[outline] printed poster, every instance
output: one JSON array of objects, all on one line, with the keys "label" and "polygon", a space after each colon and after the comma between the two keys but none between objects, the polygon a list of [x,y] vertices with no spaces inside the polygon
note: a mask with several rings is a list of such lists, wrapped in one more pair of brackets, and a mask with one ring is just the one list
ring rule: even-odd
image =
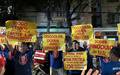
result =
[{"label": "printed poster", "polygon": [[6,30],[7,35],[7,39],[8,37],[9,41],[13,41],[26,42],[35,42],[36,40],[37,31],[36,30],[36,24],[31,22],[24,21],[14,20],[9,20],[7,21],[6,22],[6,28],[7,32]]},{"label": "printed poster", "polygon": [[86,25],[83,24],[81,25],[76,25],[71,27],[72,31],[72,40],[88,40],[92,38],[93,38],[93,28],[91,24],[84,24]]},{"label": "printed poster", "polygon": [[85,51],[81,52],[65,52],[64,55],[64,69],[67,70],[86,70],[87,68],[87,52]]},{"label": "printed poster", "polygon": [[43,50],[51,51],[56,50],[61,50],[65,51],[65,33],[44,33],[43,36],[43,40],[42,38],[43,44]]},{"label": "printed poster", "polygon": [[113,40],[99,39],[92,39],[90,42],[90,51],[91,55],[98,56],[109,57],[109,53],[112,48],[115,44],[115,41]]},{"label": "printed poster", "polygon": [[72,40],[78,40],[76,41],[80,42],[80,46],[83,47],[83,43],[84,44],[88,45],[89,44],[89,40],[92,39],[93,39],[93,26],[90,24],[82,24],[80,25],[76,25],[71,27],[72,31],[71,38],[72,36]]}]

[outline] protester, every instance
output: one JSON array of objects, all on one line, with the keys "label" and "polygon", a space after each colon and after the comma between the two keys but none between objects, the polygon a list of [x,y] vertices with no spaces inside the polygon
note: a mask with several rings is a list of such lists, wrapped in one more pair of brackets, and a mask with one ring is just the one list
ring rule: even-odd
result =
[{"label": "protester", "polygon": [[88,45],[86,41],[85,42],[84,40],[83,45],[84,50],[87,50],[88,52]]},{"label": "protester", "polygon": [[5,57],[4,56],[0,54],[0,75],[4,75],[5,69]]},{"label": "protester", "polygon": [[116,46],[118,47],[113,47],[110,52],[110,60],[115,61],[119,61],[120,63],[120,46]]},{"label": "protester", "polygon": [[85,51],[84,48],[80,47],[80,43],[76,40],[73,40],[72,45],[72,49],[68,50],[68,52],[74,52]]},{"label": "protester", "polygon": [[62,51],[55,50],[51,52],[50,55],[50,65],[52,68],[52,75],[64,75],[63,67],[63,63],[62,58],[63,58],[62,55],[63,57]]},{"label": "protester", "polygon": [[83,45],[84,50],[88,51],[87,52],[87,68],[86,72],[91,68],[93,68],[93,62],[92,61],[93,57],[94,56],[90,55],[90,53],[89,49],[90,51],[89,46],[86,40],[85,42],[84,40]]},{"label": "protester", "polygon": [[[77,40],[73,40],[72,45],[72,49],[66,51],[71,52],[76,52],[85,51],[81,46],[80,48],[80,44]],[[67,73],[67,75],[80,75],[81,73],[81,71],[79,70],[68,70]]]},{"label": "protester", "polygon": [[5,48],[4,47],[4,51],[6,55],[5,54],[6,58],[6,62],[5,69],[6,69],[4,75],[11,75],[9,74],[14,75],[15,71],[14,70],[14,60],[12,56],[13,56],[11,52],[11,50],[10,52],[6,44],[4,44]]},{"label": "protester", "polygon": [[19,46],[19,47],[14,57],[15,63],[15,75],[32,75],[32,61],[33,49],[29,49],[29,44],[27,43],[22,42]]},{"label": "protester", "polygon": [[[8,48],[9,46],[10,51],[14,52],[14,61],[15,71],[15,75],[32,75],[32,57],[34,48],[29,45],[31,44],[27,42],[23,42],[19,43],[19,44],[16,51],[13,51],[14,49],[9,43],[6,38],[7,44]],[[37,45],[33,46],[36,47],[36,46]]]},{"label": "protester", "polygon": [[[8,57],[8,52],[5,46],[6,45],[1,44],[0,47],[0,57],[3,59],[2,62],[0,62],[2,64],[1,68],[2,66],[1,71],[3,68],[3,70],[2,74],[4,72],[5,75],[6,71],[5,73],[6,69],[6,65],[7,65],[6,61]],[[3,67],[3,60],[5,60],[4,65]]]},{"label": "protester", "polygon": [[105,62],[103,58],[101,59],[100,57],[100,62],[101,74],[104,75],[115,75],[119,70],[120,72],[120,47],[118,46],[114,47],[113,47],[110,52],[110,59],[109,57],[110,60],[106,62]]}]

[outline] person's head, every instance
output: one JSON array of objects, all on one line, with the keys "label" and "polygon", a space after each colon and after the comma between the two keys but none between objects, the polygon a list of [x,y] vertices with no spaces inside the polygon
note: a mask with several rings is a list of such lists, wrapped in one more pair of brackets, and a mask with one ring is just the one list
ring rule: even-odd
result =
[{"label": "person's head", "polygon": [[0,49],[2,52],[5,48],[6,47],[2,44],[0,44]]},{"label": "person's head", "polygon": [[19,48],[19,51],[24,52],[28,50],[28,46],[26,42],[21,42],[23,43],[19,43],[18,47],[19,46],[18,50]]},{"label": "person's head", "polygon": [[5,44],[3,44],[3,50],[9,50],[8,46]]},{"label": "person's head", "polygon": [[117,43],[117,46],[120,47],[120,43]]},{"label": "person's head", "polygon": [[73,40],[72,47],[74,49],[79,49],[80,45],[80,44],[77,40]]},{"label": "person's head", "polygon": [[83,43],[83,47],[86,48],[87,48],[87,42],[85,40]]},{"label": "person's head", "polygon": [[118,47],[113,47],[110,52],[110,60],[113,61],[120,61],[120,47],[116,46]]}]

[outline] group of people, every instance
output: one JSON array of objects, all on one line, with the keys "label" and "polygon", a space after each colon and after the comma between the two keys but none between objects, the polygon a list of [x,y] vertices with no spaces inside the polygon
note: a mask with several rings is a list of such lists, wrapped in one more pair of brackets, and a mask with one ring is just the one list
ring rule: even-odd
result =
[{"label": "group of people", "polygon": [[4,44],[0,46],[0,75],[32,75],[32,62],[33,64],[32,60],[34,52],[33,51],[34,48],[31,43],[23,42],[19,42],[19,44],[13,47],[13,46],[9,44],[7,40],[6,39],[7,43],[8,44]]},{"label": "group of people", "polygon": [[[86,51],[87,53],[87,70],[84,71],[80,70],[64,70],[63,50],[55,50],[48,52],[49,57],[48,59],[50,62],[50,66],[48,67],[51,67],[52,71],[51,75],[99,75],[97,74],[106,75],[120,75],[120,66],[116,66],[117,68],[114,69],[114,73],[113,71],[109,71],[109,68],[108,70],[104,69],[105,68],[100,66],[102,65],[108,67],[108,68],[110,67],[105,65],[107,65],[106,63],[117,65],[116,64],[116,62],[118,62],[117,64],[120,65],[120,49],[119,45],[112,48],[110,52],[110,58],[97,57],[92,57],[94,56],[90,55],[88,45],[87,47],[86,41],[83,45],[83,47],[80,47],[80,42],[76,41],[78,40],[73,40],[72,44],[72,48],[70,48],[65,52],[75,52]],[[37,45],[35,44],[24,42],[19,43],[18,45],[13,48],[7,41],[7,44],[4,44],[0,46],[0,75],[32,75],[32,71],[33,59],[34,51]],[[97,62],[94,65],[93,59],[96,58],[96,62],[97,60],[99,61],[100,65],[96,64]],[[104,63],[100,63],[101,62],[106,60],[110,60]],[[47,66],[46,68],[48,68]]]},{"label": "group of people", "polygon": [[99,75],[97,74],[106,75],[120,75],[119,70],[120,72],[120,49],[119,44],[111,49],[110,52],[110,57],[108,58],[103,57],[99,56],[93,57],[95,56],[90,55],[89,48],[86,43],[86,42],[83,43],[83,47],[80,46],[80,42],[76,41],[78,40],[73,40],[72,44],[72,48],[71,48],[65,51],[68,52],[77,52],[86,51],[87,53],[87,70],[84,71],[80,70],[64,70],[64,66],[63,66],[64,64],[62,60],[63,59],[62,52],[60,51],[53,51],[52,55],[51,53],[52,57],[50,59],[52,60],[51,64],[52,70],[52,74],[50,75]]}]

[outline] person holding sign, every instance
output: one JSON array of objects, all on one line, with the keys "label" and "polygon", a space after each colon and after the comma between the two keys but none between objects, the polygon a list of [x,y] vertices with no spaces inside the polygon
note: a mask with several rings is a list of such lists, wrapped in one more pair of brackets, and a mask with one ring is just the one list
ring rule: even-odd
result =
[{"label": "person holding sign", "polygon": [[72,46],[72,50],[71,48],[68,52],[74,52],[85,51],[84,48],[80,47],[80,44],[77,40],[73,40]]},{"label": "person holding sign", "polygon": [[28,43],[24,43],[24,42],[20,44],[18,50],[17,49],[16,53],[14,57],[15,61],[15,75],[32,75],[32,60],[33,50],[32,49],[28,47]]},{"label": "person holding sign", "polygon": [[120,63],[120,46],[116,46],[118,47],[113,47],[110,52],[110,59],[113,61],[119,61]]},{"label": "person holding sign", "polygon": [[55,50],[51,52],[50,55],[50,65],[52,68],[52,75],[64,75],[63,71],[63,67],[62,54],[63,56],[62,51]]},{"label": "person holding sign", "polygon": [[[117,75],[116,74],[119,70],[120,72],[120,47],[116,46],[118,47],[113,47],[110,52],[110,58],[109,56],[110,60],[110,61],[106,63],[106,62],[103,61],[103,59],[100,59],[101,73],[103,75]],[[118,75],[120,75],[120,74],[117,74]]]},{"label": "person holding sign", "polygon": [[7,53],[6,50],[5,50],[3,45],[0,45],[0,75],[4,75],[4,74],[6,70],[5,68],[6,64]]},{"label": "person holding sign", "polygon": [[[73,40],[72,46],[72,50],[71,48],[68,52],[76,52],[85,51],[81,46],[80,48],[80,44],[77,40]],[[81,71],[79,70],[68,70],[67,73],[67,75],[80,75],[81,73]]]},{"label": "person holding sign", "polygon": [[[34,47],[29,46],[32,44],[28,42],[22,42],[20,43],[19,43],[16,51],[14,55],[14,61],[15,65],[14,63],[15,67],[15,75],[32,75],[32,60],[33,50],[35,49],[36,45],[36,43]],[[10,51],[15,52],[13,50],[15,49],[11,46],[7,40],[6,38],[7,46],[9,47]]]},{"label": "person holding sign", "polygon": [[6,58],[5,71],[4,75],[11,75],[9,74],[14,75],[14,58],[13,60],[11,52],[6,44],[3,44],[4,48],[3,52],[4,50],[4,55]]},{"label": "person holding sign", "polygon": [[93,68],[92,58],[94,57],[91,55],[90,56],[90,51],[87,41],[84,41],[83,44],[84,51],[85,49],[87,52],[87,70],[85,71],[87,71],[91,68]]}]

